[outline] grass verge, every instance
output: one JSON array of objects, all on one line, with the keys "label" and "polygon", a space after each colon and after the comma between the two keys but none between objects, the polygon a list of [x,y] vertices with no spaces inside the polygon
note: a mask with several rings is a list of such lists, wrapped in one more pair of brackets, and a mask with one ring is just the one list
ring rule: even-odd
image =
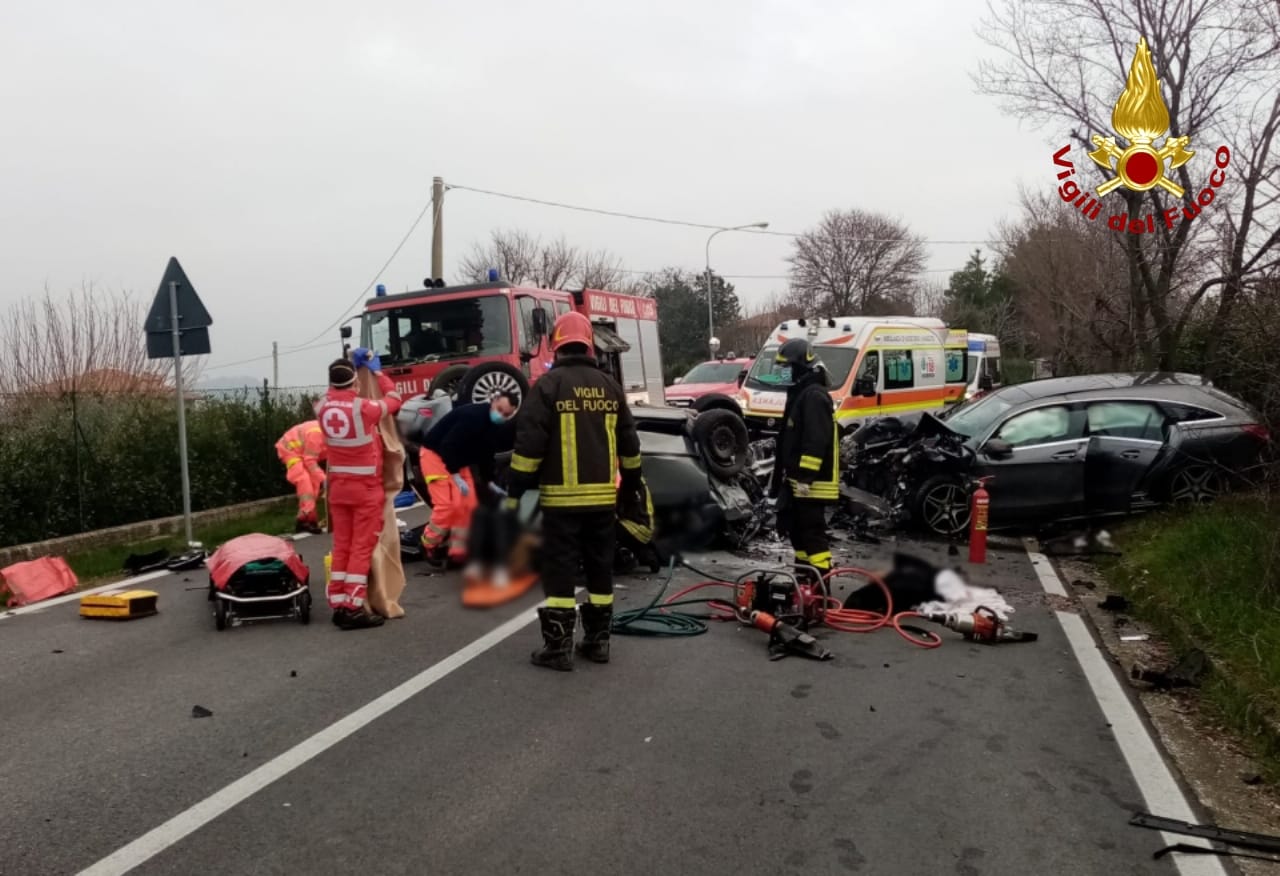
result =
[{"label": "grass verge", "polygon": [[1280,502],[1262,497],[1235,497],[1212,506],[1163,513],[1138,520],[1123,529],[1119,545],[1125,554],[1107,565],[1108,580],[1131,600],[1139,615],[1160,630],[1180,652],[1199,647],[1212,658],[1215,670],[1203,686],[1204,701],[1226,725],[1242,735],[1250,743],[1272,781],[1280,781]]},{"label": "grass verge", "polygon": [[[131,553],[145,553],[161,549],[177,554],[185,551],[185,539],[179,535],[144,542],[107,546],[67,556],[67,561],[77,576],[82,587],[120,576],[124,561]],[[220,544],[237,536],[257,532],[272,534],[292,533],[297,509],[289,504],[278,509],[195,528],[193,537],[211,552]]]}]

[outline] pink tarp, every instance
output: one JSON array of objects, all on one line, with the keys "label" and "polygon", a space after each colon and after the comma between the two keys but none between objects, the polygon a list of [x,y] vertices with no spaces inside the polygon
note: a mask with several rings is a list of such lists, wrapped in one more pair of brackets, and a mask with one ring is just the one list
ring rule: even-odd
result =
[{"label": "pink tarp", "polygon": [[276,559],[285,563],[300,583],[309,579],[309,569],[297,554],[291,542],[274,536],[254,533],[232,539],[225,543],[208,559],[207,564],[215,587],[222,591],[236,572],[249,563]]},{"label": "pink tarp", "polygon": [[57,557],[47,557],[29,561],[17,563],[0,570],[0,598],[4,598],[6,607],[23,606],[76,591],[78,583],[76,577],[63,558]]}]

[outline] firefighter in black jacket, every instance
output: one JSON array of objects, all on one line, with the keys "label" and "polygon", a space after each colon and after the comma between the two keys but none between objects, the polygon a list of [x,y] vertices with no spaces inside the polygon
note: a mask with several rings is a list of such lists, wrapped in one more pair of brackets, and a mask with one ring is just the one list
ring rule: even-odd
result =
[{"label": "firefighter in black jacket", "polygon": [[826,370],[806,339],[795,338],[782,343],[774,360],[781,367],[783,382],[789,384],[781,432],[778,438],[770,494],[778,499],[777,511],[779,532],[788,535],[794,550],[796,564],[812,566],[825,575],[831,568],[830,541],[826,526],[825,509],[838,500],[838,439],[834,421],[834,406],[828,389]]},{"label": "firefighter in black jacket", "polygon": [[517,416],[507,507],[515,508],[523,491],[537,486],[543,515],[542,576],[546,602],[539,610],[544,647],[531,655],[533,664],[566,672],[572,669],[573,634],[576,624],[575,589],[585,583],[589,596],[581,608],[584,636],[577,651],[595,663],[608,663],[613,603],[612,565],[614,560],[618,467],[621,463],[623,499],[639,493],[643,486],[638,436],[624,391],[613,378],[601,371],[593,355],[593,330],[586,316],[572,311],[557,318],[550,341],[556,365],[533,385]]}]

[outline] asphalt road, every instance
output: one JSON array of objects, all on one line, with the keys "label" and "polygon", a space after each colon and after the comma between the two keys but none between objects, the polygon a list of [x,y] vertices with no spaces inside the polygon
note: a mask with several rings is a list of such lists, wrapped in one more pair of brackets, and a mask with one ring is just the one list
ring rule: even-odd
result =
[{"label": "asphalt road", "polygon": [[[1125,824],[1143,799],[1024,553],[995,551],[973,580],[1000,589],[1017,608],[1017,625],[1040,633],[1039,642],[997,647],[972,646],[950,633],[940,650],[915,649],[891,632],[825,635],[835,661],[767,660],[765,635],[727,623],[688,639],[615,637],[613,663],[559,675],[527,664],[538,635],[532,623],[464,662],[452,659],[433,684],[213,818],[135,868],[138,874],[704,873],[1055,874],[1175,873],[1172,863],[1151,861],[1161,837]],[[405,617],[372,631],[339,632],[319,602],[311,626],[279,620],[215,633],[202,571],[147,583],[160,593],[160,615],[122,624],[79,619],[75,602],[0,621],[0,873],[28,876],[79,872],[285,753],[537,604],[535,594],[491,612],[461,609],[456,575],[421,577],[411,565]],[[891,548],[846,545],[837,558],[887,568]],[[623,577],[620,609],[649,600],[660,581]],[[321,583],[326,539],[297,543]],[[746,562],[722,555],[702,559],[722,571]],[[944,550],[909,546],[946,562]],[[196,704],[214,715],[193,719]],[[697,580],[682,570],[676,584]]]}]

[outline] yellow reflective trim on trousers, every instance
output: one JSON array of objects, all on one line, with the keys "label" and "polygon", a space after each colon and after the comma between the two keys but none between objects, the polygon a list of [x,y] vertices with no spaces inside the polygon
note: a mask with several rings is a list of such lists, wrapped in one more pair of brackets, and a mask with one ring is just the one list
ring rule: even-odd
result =
[{"label": "yellow reflective trim on trousers", "polygon": [[[795,496],[796,500],[813,499],[837,499],[839,496],[839,491],[838,484],[834,482],[824,482],[822,483],[813,483],[809,485],[809,492],[808,496]],[[798,481],[794,479],[787,479],[794,492],[799,485]]]},{"label": "yellow reflective trim on trousers", "polygon": [[809,556],[808,552],[796,549],[794,553],[796,560],[807,560]]},{"label": "yellow reflective trim on trousers", "polygon": [[301,463],[302,459],[299,457],[294,457],[289,459],[286,463],[286,470],[290,469],[296,465]]},{"label": "yellow reflective trim on trousers", "polygon": [[514,471],[531,474],[536,472],[541,465],[542,459],[529,458],[518,454],[513,454],[511,458],[510,467]]},{"label": "yellow reflective trim on trousers", "polygon": [[606,414],[605,420],[605,424],[608,443],[608,456],[610,471],[610,480],[616,478],[617,471],[616,446],[616,433],[617,413]]},{"label": "yellow reflective trim on trousers", "polygon": [[653,534],[651,528],[642,525],[629,520],[621,520],[620,522],[624,529],[638,542],[642,544],[648,544],[651,539]]},{"label": "yellow reflective trim on trousers", "polygon": [[823,551],[825,552],[816,553],[809,556],[810,563],[817,566],[829,566],[831,561],[832,555],[830,551]]},{"label": "yellow reflective trim on trousers", "polygon": [[822,461],[820,457],[808,456],[806,455],[801,457],[799,464],[800,468],[813,470],[816,471],[821,468]]},{"label": "yellow reflective trim on trousers", "polygon": [[437,481],[446,480],[450,477],[447,475],[430,475],[428,476],[424,476],[425,483],[430,484]]},{"label": "yellow reflective trim on trousers", "polygon": [[576,439],[576,419],[574,414],[566,412],[560,415],[560,423],[563,481],[565,486],[576,486],[578,482],[577,450]]},{"label": "yellow reflective trim on trousers", "polygon": [[576,597],[547,597],[545,603],[546,608],[568,609],[572,609],[576,607]]},{"label": "yellow reflective trim on trousers", "polygon": [[541,495],[545,496],[598,494],[611,496],[616,495],[616,487],[611,483],[589,483],[587,484],[563,485],[545,485],[540,488]]},{"label": "yellow reflective trim on trousers", "polygon": [[622,468],[629,470],[641,468],[641,455],[634,455],[636,456],[622,457],[621,461]]},{"label": "yellow reflective trim on trousers", "polygon": [[614,602],[614,596],[612,593],[608,594],[601,594],[589,593],[589,600],[591,604],[599,606],[612,605]]}]

